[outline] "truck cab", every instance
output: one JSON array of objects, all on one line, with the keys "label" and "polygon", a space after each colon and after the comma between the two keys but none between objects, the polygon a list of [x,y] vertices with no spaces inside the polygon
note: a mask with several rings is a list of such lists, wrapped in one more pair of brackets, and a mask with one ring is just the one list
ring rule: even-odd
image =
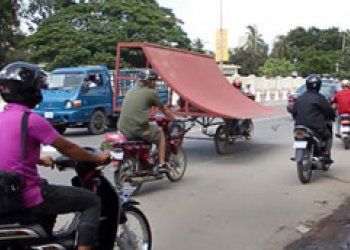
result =
[{"label": "truck cab", "polygon": [[113,107],[112,103],[113,93],[107,68],[103,66],[86,66],[82,67],[57,68],[48,75],[48,88],[43,91],[43,101],[33,111],[46,118],[60,133],[64,133],[67,127],[87,127],[91,134],[99,134],[103,133],[108,122],[108,120],[113,118]]}]

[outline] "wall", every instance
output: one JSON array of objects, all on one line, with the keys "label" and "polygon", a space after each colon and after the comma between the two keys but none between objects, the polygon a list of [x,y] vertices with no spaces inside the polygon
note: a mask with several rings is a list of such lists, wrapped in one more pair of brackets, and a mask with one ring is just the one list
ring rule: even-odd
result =
[{"label": "wall", "polygon": [[[286,100],[289,94],[294,92],[300,86],[305,83],[305,79],[300,77],[281,77],[271,78],[251,76],[245,77],[239,76],[238,78],[242,80],[244,89],[247,84],[251,84],[256,93],[256,101],[262,102],[267,101],[271,101]],[[233,80],[238,77],[227,77],[227,78],[231,84]]]}]

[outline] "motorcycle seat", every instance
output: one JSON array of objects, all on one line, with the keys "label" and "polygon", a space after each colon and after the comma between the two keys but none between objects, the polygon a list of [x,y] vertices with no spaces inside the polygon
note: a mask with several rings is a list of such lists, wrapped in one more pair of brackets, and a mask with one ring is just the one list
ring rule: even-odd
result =
[{"label": "motorcycle seat", "polygon": [[147,142],[146,142],[140,138],[136,137],[128,137],[123,133],[119,131],[118,132],[113,134],[111,133],[106,133],[105,136],[105,140],[108,142],[112,142],[113,144],[122,145],[136,145],[147,144]]}]

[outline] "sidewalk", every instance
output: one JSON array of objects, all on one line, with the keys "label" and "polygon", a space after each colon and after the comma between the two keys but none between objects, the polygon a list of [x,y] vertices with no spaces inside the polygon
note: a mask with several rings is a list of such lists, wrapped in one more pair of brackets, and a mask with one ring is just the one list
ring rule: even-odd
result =
[{"label": "sidewalk", "polygon": [[310,232],[305,234],[298,240],[290,244],[283,249],[288,250],[317,250],[350,249],[350,197],[344,203],[329,216],[317,223],[317,224]]}]

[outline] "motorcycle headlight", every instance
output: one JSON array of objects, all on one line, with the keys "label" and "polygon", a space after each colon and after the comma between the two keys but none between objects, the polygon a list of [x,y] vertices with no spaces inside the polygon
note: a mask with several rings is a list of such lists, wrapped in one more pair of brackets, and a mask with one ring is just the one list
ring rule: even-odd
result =
[{"label": "motorcycle headlight", "polygon": [[71,101],[66,101],[65,106],[65,108],[69,109],[72,108],[73,105]]}]

